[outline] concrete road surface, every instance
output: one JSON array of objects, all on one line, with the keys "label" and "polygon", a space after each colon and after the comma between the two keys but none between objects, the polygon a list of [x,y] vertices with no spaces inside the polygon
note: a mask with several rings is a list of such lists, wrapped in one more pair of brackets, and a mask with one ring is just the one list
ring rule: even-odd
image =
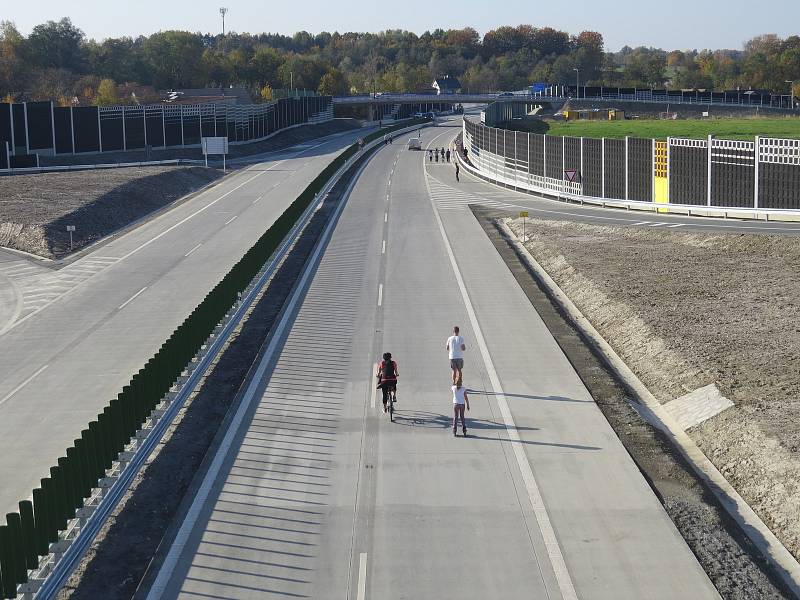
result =
[{"label": "concrete road surface", "polygon": [[353,131],[275,153],[124,235],[116,237],[58,271],[9,253],[0,253],[0,375],[0,514],[16,509],[18,501],[27,498],[57,459],[178,325],[320,171],[364,131]]},{"label": "concrete road surface", "polygon": [[[572,368],[469,210],[439,210],[432,196],[437,183],[421,153],[406,150],[400,142],[379,151],[357,183],[322,258],[286,319],[286,331],[275,341],[241,406],[241,421],[221,447],[160,568],[149,598],[281,598],[412,599],[563,598],[568,599],[717,598],[717,593]],[[443,345],[453,325],[460,325],[467,344],[464,370],[471,406],[467,416],[468,437],[453,437],[449,361]],[[383,351],[391,351],[399,365],[398,414],[391,424],[374,389],[374,364]],[[438,128],[423,133],[424,144],[444,145],[452,130]]]}]

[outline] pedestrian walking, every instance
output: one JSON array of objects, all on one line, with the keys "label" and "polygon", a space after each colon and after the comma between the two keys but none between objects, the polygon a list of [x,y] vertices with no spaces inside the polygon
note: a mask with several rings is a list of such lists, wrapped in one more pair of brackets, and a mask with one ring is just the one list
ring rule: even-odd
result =
[{"label": "pedestrian walking", "polygon": [[450,161],[450,153],[451,155],[449,148],[446,152],[446,159],[449,164]]},{"label": "pedestrian walking", "polygon": [[465,419],[465,409],[469,412],[469,402],[467,389],[463,385],[461,378],[458,378],[451,388],[453,396],[453,406],[454,410],[453,419],[453,435],[457,437],[457,432],[458,420],[460,419],[462,427],[462,436],[467,437],[467,431]]},{"label": "pedestrian walking", "polygon": [[463,353],[466,349],[464,338],[460,334],[460,330],[458,326],[453,327],[453,335],[448,338],[446,342],[446,350],[448,351],[450,362],[450,366],[452,373],[452,381],[455,386],[457,381],[462,379],[462,373],[464,362],[463,357]]},{"label": "pedestrian walking", "polygon": [[455,166],[455,176],[458,183],[460,181],[459,176],[459,165],[456,161]]},{"label": "pedestrian walking", "polygon": [[435,153],[435,160],[438,164],[439,160],[439,154],[438,149]]},{"label": "pedestrian walking", "polygon": [[433,152],[430,148],[429,150],[429,162],[432,162],[433,160]]}]

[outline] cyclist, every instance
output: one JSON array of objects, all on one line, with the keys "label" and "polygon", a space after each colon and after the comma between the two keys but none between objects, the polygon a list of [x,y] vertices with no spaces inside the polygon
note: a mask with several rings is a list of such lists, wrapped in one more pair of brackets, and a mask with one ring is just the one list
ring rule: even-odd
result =
[{"label": "cyclist", "polygon": [[390,352],[383,353],[383,359],[379,365],[377,371],[376,376],[379,382],[377,387],[382,390],[383,411],[387,412],[387,404],[389,392],[392,391],[396,392],[398,373],[397,363],[393,360]]}]

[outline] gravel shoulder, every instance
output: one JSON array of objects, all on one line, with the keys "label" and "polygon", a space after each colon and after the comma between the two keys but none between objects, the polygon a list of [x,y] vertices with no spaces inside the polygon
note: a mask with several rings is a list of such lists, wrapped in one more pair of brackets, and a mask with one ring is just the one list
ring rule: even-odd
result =
[{"label": "gravel shoulder", "polygon": [[[692,438],[792,553],[800,558],[800,412],[800,380],[796,374],[800,361],[800,285],[796,275],[800,262],[800,246],[793,237],[752,234],[715,234],[648,230],[547,220],[529,219],[526,226],[529,251],[661,402],[666,402],[713,382],[734,403],[733,407],[688,431]],[[509,222],[519,232],[521,220]]]}]

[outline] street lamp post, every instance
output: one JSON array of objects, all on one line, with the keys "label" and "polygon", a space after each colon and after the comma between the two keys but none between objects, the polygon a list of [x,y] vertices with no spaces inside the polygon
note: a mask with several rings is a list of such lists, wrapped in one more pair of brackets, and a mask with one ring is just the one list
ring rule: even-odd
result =
[{"label": "street lamp post", "polygon": [[794,87],[797,80],[786,80],[785,82],[790,84],[790,107],[793,111],[795,107],[795,104]]},{"label": "street lamp post", "polygon": [[290,92],[292,96],[294,96],[293,91],[293,73],[294,72],[290,71]]},{"label": "street lamp post", "polygon": [[576,73],[576,98],[580,98],[579,85],[579,69],[577,68],[573,68],[573,69]]}]

